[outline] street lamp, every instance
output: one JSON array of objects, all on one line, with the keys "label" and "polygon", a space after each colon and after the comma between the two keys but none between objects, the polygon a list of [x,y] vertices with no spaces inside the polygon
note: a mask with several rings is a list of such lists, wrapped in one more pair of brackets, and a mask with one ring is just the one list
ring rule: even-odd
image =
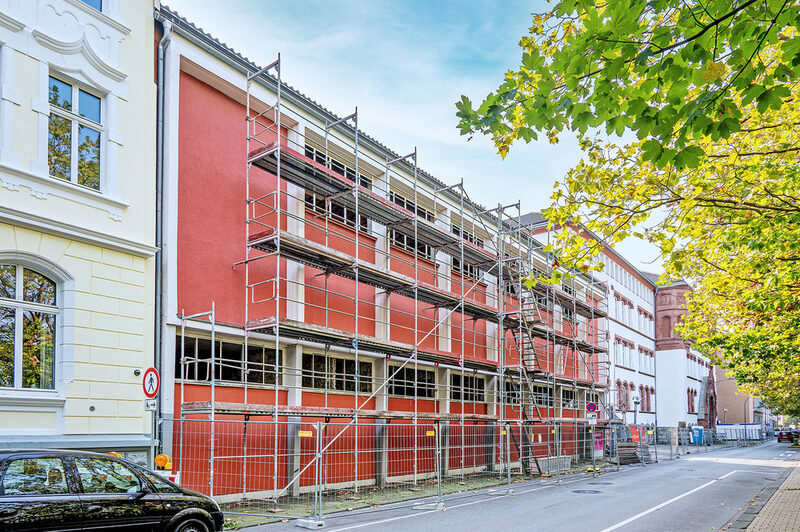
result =
[{"label": "street lamp", "polygon": [[723,410],[723,424],[726,424],[726,415],[728,410],[729,409],[725,408]]},{"label": "street lamp", "polygon": [[638,424],[637,423],[637,417],[638,407],[640,403],[640,398],[638,397],[634,397],[633,401],[634,405],[634,425]]}]

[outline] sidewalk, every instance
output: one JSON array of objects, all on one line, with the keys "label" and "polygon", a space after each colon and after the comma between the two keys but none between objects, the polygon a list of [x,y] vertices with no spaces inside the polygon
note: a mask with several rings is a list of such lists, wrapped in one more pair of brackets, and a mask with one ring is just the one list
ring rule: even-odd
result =
[{"label": "sidewalk", "polygon": [[791,473],[766,503],[746,530],[750,532],[792,532],[800,530],[800,467],[795,466]]}]

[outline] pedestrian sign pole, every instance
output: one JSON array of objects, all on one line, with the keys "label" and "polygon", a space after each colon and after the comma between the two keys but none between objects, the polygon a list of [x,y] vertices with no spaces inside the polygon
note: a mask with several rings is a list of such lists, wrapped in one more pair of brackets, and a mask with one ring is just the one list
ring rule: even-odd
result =
[{"label": "pedestrian sign pole", "polygon": [[592,457],[592,476],[597,477],[596,469],[595,454],[595,436],[594,432],[597,424],[597,404],[593,402],[588,402],[586,406],[588,425],[588,435],[591,441],[589,447]]},{"label": "pedestrian sign pole", "polygon": [[151,411],[151,423],[150,452],[149,461],[151,469],[157,468],[154,461],[155,455],[156,413],[157,402],[156,398],[158,394],[160,386],[160,377],[158,372],[154,367],[149,367],[144,374],[142,384],[143,390],[145,397],[145,411]]}]

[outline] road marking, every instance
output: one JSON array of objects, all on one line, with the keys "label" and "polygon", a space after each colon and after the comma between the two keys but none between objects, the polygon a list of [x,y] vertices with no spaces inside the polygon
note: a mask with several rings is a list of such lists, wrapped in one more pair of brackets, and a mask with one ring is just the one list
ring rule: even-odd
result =
[{"label": "road marking", "polygon": [[708,482],[700,486],[662,503],[629,518],[603,530],[600,532],[610,532],[628,524],[636,520],[662,508],[704,488],[737,472],[739,470],[734,470],[714,480]]},{"label": "road marking", "polygon": [[[410,514],[388,518],[382,520],[372,521],[334,529],[329,532],[338,532],[357,529],[380,524],[419,516],[434,513],[440,512],[440,510],[428,510],[421,512],[417,512]],[[520,491],[514,491],[514,495],[516,495],[533,492],[545,489],[589,480],[589,478],[583,478],[574,480],[566,481],[556,484],[550,484]],[[454,505],[446,505],[446,509],[450,510],[463,507],[497,500],[499,497],[496,496]],[[501,495],[500,497],[508,497],[510,495]],[[605,473],[607,475],[612,473]]]}]

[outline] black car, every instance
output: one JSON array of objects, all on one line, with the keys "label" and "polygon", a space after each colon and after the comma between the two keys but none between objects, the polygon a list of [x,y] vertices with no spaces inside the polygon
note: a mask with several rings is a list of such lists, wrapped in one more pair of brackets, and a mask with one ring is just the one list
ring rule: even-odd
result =
[{"label": "black car", "polygon": [[76,451],[36,450],[2,450],[0,454],[0,531],[63,531],[115,529],[129,531],[208,532],[223,530],[223,516],[218,505],[209,497],[183,488],[132,462],[107,455]]}]

